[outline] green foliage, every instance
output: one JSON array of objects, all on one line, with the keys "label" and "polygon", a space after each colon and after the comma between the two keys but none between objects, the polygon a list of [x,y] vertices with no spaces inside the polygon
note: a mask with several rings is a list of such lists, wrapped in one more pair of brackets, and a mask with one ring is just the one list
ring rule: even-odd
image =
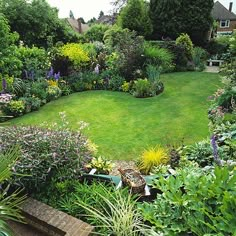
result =
[{"label": "green foliage", "polygon": [[168,49],[156,47],[149,44],[146,44],[144,50],[144,55],[146,59],[146,64],[150,64],[155,66],[158,67],[161,72],[170,72],[173,68],[172,62],[173,60],[173,56],[168,50]]},{"label": "green foliage", "polygon": [[37,79],[45,76],[45,72],[48,70],[49,66],[49,59],[47,53],[44,49],[33,46],[32,48],[22,46],[18,48],[18,51],[20,55],[19,57],[23,65],[22,69],[23,73],[22,77],[28,79]]},{"label": "green foliage", "polygon": [[133,196],[130,194],[124,194],[124,191],[117,191],[111,192],[108,188],[102,187],[104,189],[96,194],[98,199],[96,206],[92,206],[86,201],[88,200],[75,202],[79,207],[83,208],[86,212],[87,217],[91,218],[96,222],[96,226],[104,231],[100,235],[110,235],[112,234],[122,236],[127,236],[150,235],[156,235],[151,228],[143,223],[141,215],[138,211],[136,207],[136,203]]},{"label": "green foliage", "polygon": [[146,79],[139,79],[135,81],[134,80],[134,84],[132,88],[133,90],[133,94],[135,97],[142,98],[154,96],[152,89],[152,85],[150,81]]},{"label": "green foliage", "polygon": [[160,78],[160,71],[158,67],[157,69],[157,67],[150,64],[148,64],[146,68],[146,72],[148,80],[152,82],[158,81]]},{"label": "green foliage", "polygon": [[168,38],[175,39],[182,33],[187,33],[196,45],[202,44],[207,38],[207,33],[213,21],[211,14],[214,2],[213,0],[199,0],[195,1],[183,0],[150,0],[150,16],[152,21],[153,29],[153,38],[155,39]]},{"label": "green foliage", "polygon": [[20,101],[12,100],[10,102],[5,104],[2,108],[3,112],[7,115],[16,117],[19,116],[23,115],[23,114],[25,110],[25,105],[24,101],[18,100]]},{"label": "green foliage", "polygon": [[117,55],[120,60],[118,64],[116,66],[116,71],[119,71],[119,74],[122,76],[127,80],[133,79],[132,78],[135,70],[140,68],[140,67],[143,63],[142,52],[143,54],[143,43],[144,41],[142,37],[138,37],[135,32],[132,32],[127,29],[122,29],[116,25],[107,30],[104,36],[104,40],[105,44],[110,50],[110,51],[116,55]]},{"label": "green foliage", "polygon": [[74,69],[77,71],[87,64],[89,61],[90,60],[88,55],[86,51],[83,49],[82,45],[81,45],[77,43],[68,43],[60,48],[60,50],[61,56],[62,56],[69,59],[69,60],[72,64]]},{"label": "green foliage", "polygon": [[110,27],[109,25],[103,24],[93,24],[85,33],[84,35],[86,40],[86,41],[91,42],[96,41],[103,42],[103,38],[105,33]]},{"label": "green foliage", "polygon": [[17,144],[21,146],[21,154],[18,161],[14,164],[14,171],[24,176],[17,176],[13,179],[15,184],[25,187],[26,191],[30,193],[34,192],[36,193],[47,186],[51,182],[53,177],[57,181],[69,179],[73,179],[81,174],[84,164],[86,164],[91,157],[91,153],[88,149],[87,144],[87,139],[82,135],[81,130],[84,126],[82,123],[78,131],[74,132],[68,128],[68,124],[65,118],[65,114],[61,114],[62,118],[61,125],[50,126],[46,128],[40,127],[27,126],[7,127],[1,128],[0,137],[0,144],[3,151],[6,150],[14,144]]},{"label": "green foliage", "polygon": [[22,100],[24,102],[25,106],[25,113],[32,112],[30,111],[35,111],[39,109],[41,105],[41,100],[39,98],[35,97],[23,97],[19,99]]},{"label": "green foliage", "polygon": [[189,160],[197,162],[201,167],[209,166],[213,164],[214,161],[213,156],[213,152],[212,148],[210,144],[210,140],[204,140],[202,141],[201,141],[192,145],[186,146],[184,147],[183,151],[183,155],[185,155]]},{"label": "green foliage", "polygon": [[48,86],[46,91],[47,95],[47,100],[48,102],[56,99],[60,97],[62,92],[58,86]]},{"label": "green foliage", "polygon": [[205,50],[203,48],[199,47],[194,47],[193,50],[193,54],[192,56],[195,67],[195,69],[200,71],[204,70],[206,62],[207,54]]},{"label": "green foliage", "polygon": [[200,236],[205,235],[233,235],[236,230],[236,223],[234,215],[236,208],[236,187],[235,183],[236,179],[236,175],[235,170],[230,172],[227,167],[216,167],[212,173],[205,173],[200,169],[189,169],[188,167],[181,170],[179,170],[175,176],[170,176],[167,178],[161,177],[153,181],[153,187],[162,192],[162,194],[158,194],[156,200],[152,203],[145,203],[139,207],[143,215],[144,219],[154,225],[157,231],[162,232],[166,235],[184,235],[189,233]]},{"label": "green foliage", "polygon": [[90,170],[94,168],[97,170],[96,173],[101,174],[109,174],[109,173],[112,169],[113,165],[112,165],[111,161],[110,161],[105,158],[101,156],[97,156],[99,157],[93,157],[91,161],[92,162],[89,162],[86,166],[86,168],[89,168]]},{"label": "green foliage", "polygon": [[[14,235],[12,231],[9,227],[7,223],[8,220],[18,221],[19,222],[23,222],[23,218],[21,214],[21,211],[20,206],[23,202],[25,200],[25,196],[20,196],[20,191],[16,191],[9,195],[8,190],[9,190],[9,186],[5,188],[1,186],[0,193],[0,234],[9,236]],[[18,158],[19,156],[19,149],[17,146],[6,151],[5,153],[1,152],[0,155],[1,164],[0,167],[0,184],[3,186],[4,181],[10,181],[10,179],[12,175],[11,169]]]},{"label": "green foliage", "polygon": [[124,8],[122,8],[118,18],[118,24],[123,28],[127,28],[132,31],[136,31],[138,35],[143,35],[141,36],[147,37],[151,35],[152,31],[152,26],[151,21],[149,17],[148,10],[148,3],[147,3],[143,0],[129,0]]},{"label": "green foliage", "polygon": [[18,34],[16,33],[12,33],[10,32],[10,28],[6,19],[1,13],[1,10],[0,12],[0,39],[1,37],[0,48],[1,55],[0,62],[0,75],[7,76],[5,75],[14,76],[19,76],[21,73],[22,62],[19,60],[19,56],[16,45],[15,44],[18,39]]},{"label": "green foliage", "polygon": [[144,150],[141,156],[139,163],[139,167],[140,171],[146,175],[149,174],[152,169],[153,168],[157,166],[164,165],[166,165],[169,161],[168,153],[167,150],[162,147],[158,146]]},{"label": "green foliage", "polygon": [[77,40],[77,34],[68,26],[64,19],[58,19],[58,11],[56,8],[52,8],[45,0],[35,0],[31,1],[23,0],[1,0],[0,12],[3,13],[8,20],[11,27],[12,31],[16,31],[20,36],[20,40],[22,40],[25,44],[29,46],[48,47],[54,45],[57,41],[68,42],[73,42]]},{"label": "green foliage", "polygon": [[29,89],[29,91],[27,91],[26,95],[31,96],[33,96],[39,98],[41,100],[41,104],[45,104],[46,102],[47,95],[46,90],[48,86],[48,85],[47,81],[43,80],[41,81],[36,81],[31,83]]},{"label": "green foliage", "polygon": [[157,95],[163,91],[164,90],[164,86],[162,82],[158,80],[154,81],[155,82],[150,81],[146,78],[144,79],[137,79],[134,83],[131,90],[133,95],[134,96],[138,98],[142,98],[151,97]]},{"label": "green foliage", "polygon": [[125,80],[124,78],[118,75],[113,75],[109,80],[108,90],[109,89],[115,91],[120,91],[122,90],[122,86]]},{"label": "green foliage", "polygon": [[193,44],[188,34],[184,34],[182,33],[176,40],[176,45],[180,45],[183,46],[183,47],[185,50],[187,58],[190,60],[192,59],[193,51]]}]

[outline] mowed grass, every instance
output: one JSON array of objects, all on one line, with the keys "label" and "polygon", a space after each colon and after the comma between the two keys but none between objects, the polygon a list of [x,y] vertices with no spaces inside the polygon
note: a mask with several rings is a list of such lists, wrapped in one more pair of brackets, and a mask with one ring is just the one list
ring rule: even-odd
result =
[{"label": "mowed grass", "polygon": [[212,95],[220,85],[220,78],[218,74],[199,72],[182,72],[162,75],[161,78],[165,85],[165,91],[160,95],[155,97],[142,99],[133,97],[129,93],[106,91],[91,91],[76,93],[66,97],[63,97],[44,106],[38,111],[27,114],[22,117],[10,120],[10,125],[37,125],[46,122],[60,122],[59,112],[65,111],[72,129],[78,130],[78,122],[82,120],[89,123],[89,129],[85,130],[86,135],[97,145],[100,154],[112,159],[135,160],[140,155],[144,148],[157,145],[175,144],[179,145],[183,139],[185,144],[190,144],[208,137],[209,135],[207,111],[209,105],[208,96]]}]

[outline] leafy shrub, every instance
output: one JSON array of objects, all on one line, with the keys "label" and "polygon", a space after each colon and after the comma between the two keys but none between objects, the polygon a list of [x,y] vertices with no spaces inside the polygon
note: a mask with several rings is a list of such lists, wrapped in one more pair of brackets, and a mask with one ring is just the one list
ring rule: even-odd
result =
[{"label": "leafy shrub", "polygon": [[49,67],[49,59],[47,53],[44,49],[33,46],[32,48],[20,46],[19,48],[20,58],[22,62],[23,66],[22,70],[23,72],[22,77],[28,79],[36,79],[40,77],[44,77],[45,75],[45,73]]},{"label": "leafy shrub", "polygon": [[25,112],[27,113],[31,111],[35,111],[39,109],[41,105],[41,100],[39,98],[35,97],[21,97],[19,100],[23,101],[25,105]]},{"label": "leafy shrub", "polygon": [[41,100],[41,104],[45,104],[46,102],[47,94],[46,89],[47,91],[48,84],[46,80],[41,80],[43,81],[36,81],[32,83],[31,82],[30,90],[28,91],[26,95],[29,96],[33,96],[39,98]]},{"label": "leafy shrub", "polygon": [[167,164],[169,161],[168,153],[167,150],[159,146],[156,146],[156,147],[145,150],[142,154],[140,159],[139,168],[141,172],[145,174],[149,174],[153,167]]},{"label": "leafy shrub", "polygon": [[56,99],[60,97],[62,92],[61,91],[59,87],[57,86],[48,86],[46,91],[47,95],[47,100],[48,102]]},{"label": "leafy shrub", "polygon": [[122,90],[122,86],[125,80],[124,78],[118,75],[114,76],[112,76],[109,80],[109,89],[115,91],[120,91]]},{"label": "leafy shrub", "polygon": [[134,84],[132,88],[133,90],[133,94],[135,97],[142,98],[154,96],[154,91],[152,90],[152,86],[151,82],[146,79],[139,79],[135,81],[134,80]]},{"label": "leafy shrub", "polygon": [[96,41],[103,42],[103,38],[105,33],[110,27],[109,25],[105,24],[93,24],[85,33],[84,35],[86,39],[88,42],[93,41],[91,42]]},{"label": "leafy shrub", "polygon": [[157,80],[158,81],[152,82],[151,82],[145,78],[146,79],[139,79],[135,81],[132,87],[132,92],[133,96],[140,98],[151,97],[156,95],[160,93],[164,90],[164,86],[162,82]]},{"label": "leafy shrub", "polygon": [[160,71],[167,72],[172,71],[173,67],[172,63],[173,59],[173,55],[168,51],[168,49],[156,47],[149,44],[145,44],[147,45],[144,48],[144,55],[146,59],[146,64],[150,64],[155,66],[159,68]]},{"label": "leafy shrub", "polygon": [[203,141],[184,147],[183,151],[183,155],[185,155],[189,160],[197,162],[201,167],[212,165],[214,160],[213,157],[213,151],[209,140],[203,140]]},{"label": "leafy shrub", "polygon": [[104,39],[105,45],[109,48],[111,52],[117,53],[120,59],[121,59],[119,64],[114,64],[114,66],[118,67],[117,70],[121,76],[123,76],[127,81],[131,79],[133,77],[133,73],[136,69],[140,68],[143,63],[143,56],[142,58],[143,50],[143,43],[144,41],[142,37],[136,35],[136,34],[133,30],[132,32],[127,29],[122,29],[119,27],[115,25],[116,26],[113,26],[105,32]]},{"label": "leafy shrub", "polygon": [[25,105],[24,101],[18,100],[20,101],[12,100],[11,101],[5,104],[2,108],[3,112],[7,115],[16,117],[19,116],[23,115],[23,114],[25,110]]},{"label": "leafy shrub", "polygon": [[191,169],[189,167],[179,170],[175,176],[170,176],[167,178],[161,177],[153,181],[153,187],[164,193],[157,195],[156,200],[152,203],[144,203],[140,205],[140,209],[143,215],[144,219],[154,226],[157,232],[164,233],[164,235],[187,235],[191,234],[200,236],[205,235],[233,235],[236,230],[236,223],[234,215],[236,208],[236,187],[235,189],[236,174],[235,170],[231,172],[227,167],[216,167],[212,173],[203,172],[202,170],[197,168]]},{"label": "leafy shrub", "polygon": [[24,187],[30,193],[35,191],[36,193],[47,186],[53,178],[57,181],[60,181],[68,179],[73,179],[80,175],[84,165],[86,164],[91,157],[91,153],[87,146],[87,140],[81,133],[81,128],[76,133],[67,128],[67,122],[63,113],[62,115],[62,125],[60,126],[56,125],[45,128],[41,127],[26,126],[6,127],[1,128],[0,137],[0,141],[1,151],[6,150],[14,144],[17,144],[21,146],[21,156],[14,166],[14,171],[19,174],[23,174],[20,176],[16,174],[15,181],[16,184]]},{"label": "leafy shrub", "polygon": [[182,33],[176,40],[176,45],[180,45],[184,47],[187,58],[190,60],[192,59],[193,49],[193,44],[188,34],[186,34]]},{"label": "leafy shrub", "polygon": [[122,91],[125,92],[129,92],[130,88],[130,83],[126,81],[124,81],[124,83],[122,85]]},{"label": "leafy shrub", "polygon": [[68,58],[71,63],[72,63],[75,70],[78,70],[89,62],[89,60],[90,60],[88,55],[84,50],[82,46],[82,45],[75,43],[68,43],[60,48],[61,55],[64,57]]}]

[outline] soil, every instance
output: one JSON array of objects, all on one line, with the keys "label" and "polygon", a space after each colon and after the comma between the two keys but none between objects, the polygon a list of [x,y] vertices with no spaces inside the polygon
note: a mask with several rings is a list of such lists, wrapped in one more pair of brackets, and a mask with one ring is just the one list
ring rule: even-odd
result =
[{"label": "soil", "polygon": [[119,176],[120,176],[120,172],[118,170],[119,168],[124,169],[131,169],[138,170],[138,169],[134,161],[128,161],[120,160],[116,160],[118,161],[113,161],[114,165],[114,166],[111,172],[110,171],[110,175]]}]

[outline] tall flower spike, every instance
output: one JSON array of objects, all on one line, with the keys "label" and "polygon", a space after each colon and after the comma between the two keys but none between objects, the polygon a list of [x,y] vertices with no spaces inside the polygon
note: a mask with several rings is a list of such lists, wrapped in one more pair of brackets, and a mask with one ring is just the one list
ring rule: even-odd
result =
[{"label": "tall flower spike", "polygon": [[5,92],[7,88],[7,83],[5,78],[3,78],[2,81],[2,86],[3,92]]}]

